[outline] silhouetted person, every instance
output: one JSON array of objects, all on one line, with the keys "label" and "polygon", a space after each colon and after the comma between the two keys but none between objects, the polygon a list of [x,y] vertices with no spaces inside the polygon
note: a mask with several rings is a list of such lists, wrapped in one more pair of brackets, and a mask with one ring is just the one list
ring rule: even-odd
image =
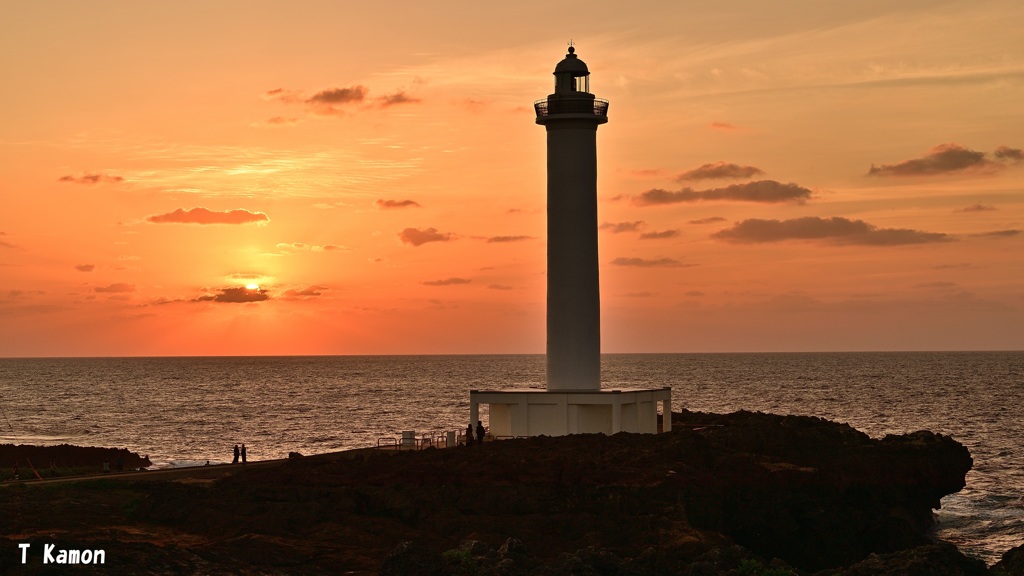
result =
[{"label": "silhouetted person", "polygon": [[103,473],[109,473],[110,471],[110,464],[108,460],[104,460],[102,464],[102,467]]},{"label": "silhouetted person", "polygon": [[54,460],[51,460],[49,466],[51,474],[52,477],[56,477],[58,475],[57,468],[57,467]]},{"label": "silhouetted person", "polygon": [[246,464],[247,460],[247,453],[245,444],[243,443],[241,446],[240,454],[241,456],[241,460],[243,464]]},{"label": "silhouetted person", "polygon": [[476,431],[477,433],[477,441],[482,444],[484,442],[484,438],[486,431],[482,423],[482,421],[478,420]]},{"label": "silhouetted person", "polygon": [[473,427],[471,423],[467,427],[465,435],[465,442],[466,446],[471,446],[473,443]]},{"label": "silhouetted person", "polygon": [[240,450],[238,445],[237,443],[234,447],[234,455],[233,459],[232,464],[236,464],[239,462]]}]

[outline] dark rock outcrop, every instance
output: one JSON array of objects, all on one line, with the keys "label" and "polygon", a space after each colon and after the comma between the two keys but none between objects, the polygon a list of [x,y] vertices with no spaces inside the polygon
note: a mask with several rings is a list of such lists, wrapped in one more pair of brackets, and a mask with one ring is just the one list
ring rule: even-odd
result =
[{"label": "dark rock outcrop", "polygon": [[[22,480],[33,478],[31,467],[35,468],[42,477],[50,476],[50,464],[52,461],[59,470],[70,469],[92,468],[98,471],[105,460],[113,470],[119,460],[125,470],[145,468],[152,465],[148,458],[123,448],[84,447],[65,444],[50,446],[18,445],[4,444],[0,446],[0,464],[9,469],[13,469],[13,464],[17,463]],[[5,476],[0,473],[0,479]]]},{"label": "dark rock outcrop", "polygon": [[1024,543],[1004,553],[999,561],[992,568],[993,573],[1002,576],[1024,576]]},{"label": "dark rock outcrop", "polygon": [[[981,576],[989,576],[989,572],[984,563],[979,560],[965,556],[952,544],[941,542],[883,555],[873,555],[843,570],[829,573],[828,576]],[[826,576],[824,573],[816,576]]]},{"label": "dark rock outcrop", "polygon": [[932,509],[938,508],[941,497],[961,490],[972,460],[966,448],[947,437],[924,431],[874,440],[848,426],[808,417],[780,416],[741,412],[717,418],[699,414],[698,419],[718,426],[703,433],[696,449],[702,462],[695,466],[687,458],[680,461],[689,473],[682,497],[688,520],[696,527],[719,531],[764,556],[776,556],[803,568],[813,570],[852,563],[868,554],[889,552],[927,543],[926,534],[933,522]]}]

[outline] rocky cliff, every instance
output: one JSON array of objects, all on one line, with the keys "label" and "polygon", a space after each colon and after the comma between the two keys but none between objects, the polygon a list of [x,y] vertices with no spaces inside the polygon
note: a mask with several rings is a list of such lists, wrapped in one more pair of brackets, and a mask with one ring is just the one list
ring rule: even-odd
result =
[{"label": "rocky cliff", "polygon": [[[987,574],[984,564],[961,555],[953,546],[930,544],[927,535],[940,497],[960,490],[972,462],[966,449],[949,438],[926,432],[874,440],[846,425],[814,418],[745,413],[718,415],[683,412],[674,416],[674,432],[658,435],[588,435],[495,442],[466,448],[390,453],[369,451],[293,459],[281,465],[251,469],[231,466],[231,474],[217,481],[136,483],[127,488],[124,517],[94,518],[95,523],[130,526],[133,538],[118,538],[113,527],[99,531],[117,550],[108,554],[135,567],[158,563],[163,573],[519,574],[809,574],[916,574]],[[66,539],[89,537],[83,530]],[[108,564],[105,574],[122,573]],[[83,500],[77,493],[67,506]]]},{"label": "rocky cliff", "polygon": [[497,442],[468,448],[396,454],[369,454],[363,459],[342,464],[298,460],[280,468],[229,478],[201,494],[154,496],[140,509],[151,518],[181,526],[205,526],[214,531],[233,528],[224,519],[240,515],[269,536],[312,535],[328,527],[343,540],[364,543],[369,549],[389,549],[404,540],[434,550],[438,557],[470,540],[497,549],[511,537],[539,564],[557,560],[564,552],[591,549],[633,560],[647,554],[668,566],[685,565],[728,543],[736,543],[762,559],[778,558],[788,566],[809,571],[854,564],[872,554],[895,552],[927,543],[927,533],[940,497],[960,490],[973,461],[965,448],[949,438],[925,432],[874,440],[846,425],[810,418],[740,412],[730,415],[678,414],[671,434],[559,437]]}]

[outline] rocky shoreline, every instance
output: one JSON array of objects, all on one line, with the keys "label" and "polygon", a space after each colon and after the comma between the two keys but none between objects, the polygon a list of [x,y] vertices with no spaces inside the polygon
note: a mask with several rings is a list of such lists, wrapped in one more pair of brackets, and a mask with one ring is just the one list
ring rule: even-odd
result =
[{"label": "rocky shoreline", "polygon": [[22,480],[32,480],[37,472],[42,479],[71,474],[102,472],[105,461],[112,471],[116,471],[119,465],[122,470],[135,470],[152,466],[148,456],[141,456],[124,448],[83,447],[64,444],[48,446],[0,444],[0,462],[5,468],[0,474],[0,480],[11,480],[16,466]]},{"label": "rocky shoreline", "polygon": [[846,425],[813,418],[742,412],[724,415],[685,412],[673,415],[673,432],[659,435],[593,435],[501,441],[473,447],[396,453],[367,451],[295,458],[276,466],[230,467],[222,478],[140,482],[128,475],[107,481],[80,482],[61,487],[7,486],[0,501],[0,572],[43,573],[47,568],[38,556],[21,565],[19,543],[29,543],[35,552],[52,542],[69,549],[105,549],[106,565],[79,569],[108,574],[238,574],[605,575],[818,574],[824,576],[883,574],[1024,574],[1024,555],[1016,549],[991,569],[946,544],[928,538],[940,497],[960,490],[973,461],[965,447],[947,437],[926,431],[874,440]]}]

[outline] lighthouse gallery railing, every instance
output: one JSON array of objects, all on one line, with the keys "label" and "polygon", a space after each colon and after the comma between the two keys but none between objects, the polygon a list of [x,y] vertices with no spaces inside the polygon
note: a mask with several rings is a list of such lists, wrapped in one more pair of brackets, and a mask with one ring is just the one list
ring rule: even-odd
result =
[{"label": "lighthouse gallery railing", "polygon": [[609,104],[607,100],[595,98],[547,98],[536,101],[534,105],[537,117],[544,117],[554,114],[591,114],[595,116],[606,117]]}]

